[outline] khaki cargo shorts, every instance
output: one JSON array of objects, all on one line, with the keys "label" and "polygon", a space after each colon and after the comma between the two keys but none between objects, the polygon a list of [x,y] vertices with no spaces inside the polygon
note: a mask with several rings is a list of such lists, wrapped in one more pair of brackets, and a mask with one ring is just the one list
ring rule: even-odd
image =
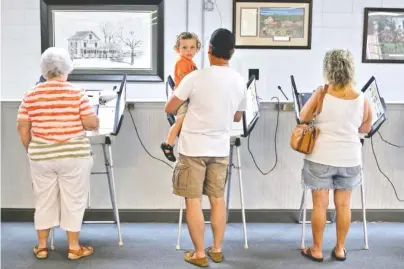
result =
[{"label": "khaki cargo shorts", "polygon": [[228,157],[189,157],[180,154],[174,169],[172,180],[173,188],[173,194],[188,198],[199,198],[205,195],[209,197],[220,198],[224,197],[226,181],[227,181]]},{"label": "khaki cargo shorts", "polygon": [[189,101],[185,101],[185,103],[184,101],[178,109],[176,115],[178,116],[182,115],[183,117],[186,113],[188,108],[188,105]]}]

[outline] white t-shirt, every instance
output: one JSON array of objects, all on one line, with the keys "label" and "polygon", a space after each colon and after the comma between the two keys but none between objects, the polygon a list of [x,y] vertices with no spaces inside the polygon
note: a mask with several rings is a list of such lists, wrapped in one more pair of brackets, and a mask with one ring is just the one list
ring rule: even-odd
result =
[{"label": "white t-shirt", "polygon": [[188,109],[183,123],[179,139],[178,149],[180,154],[193,157],[225,157],[229,155],[230,145],[230,134],[236,111],[245,111],[246,107],[246,82],[240,74],[231,68],[226,66],[211,66],[200,70],[197,70],[185,76],[174,92],[174,95],[181,100],[185,100],[189,99]]}]

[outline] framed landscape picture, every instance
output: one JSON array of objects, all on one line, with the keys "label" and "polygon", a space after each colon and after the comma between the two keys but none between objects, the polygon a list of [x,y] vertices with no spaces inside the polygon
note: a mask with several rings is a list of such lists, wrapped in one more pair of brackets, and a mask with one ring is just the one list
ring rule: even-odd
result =
[{"label": "framed landscape picture", "polygon": [[364,17],[363,47],[362,52],[362,62],[367,63],[404,63],[404,8],[400,9],[394,8],[365,8]]},{"label": "framed landscape picture", "polygon": [[122,75],[127,74],[127,81],[154,82],[164,81],[164,0],[100,0],[96,1],[86,0],[40,0],[41,14],[41,46],[42,52],[51,47],[62,47],[68,51],[74,63],[74,69],[68,80],[77,81],[121,81]]},{"label": "framed landscape picture", "polygon": [[233,5],[233,32],[236,37],[236,47],[250,49],[311,49],[312,4],[312,0],[280,0],[276,1],[272,0],[258,0],[254,1],[248,0],[234,0]]}]

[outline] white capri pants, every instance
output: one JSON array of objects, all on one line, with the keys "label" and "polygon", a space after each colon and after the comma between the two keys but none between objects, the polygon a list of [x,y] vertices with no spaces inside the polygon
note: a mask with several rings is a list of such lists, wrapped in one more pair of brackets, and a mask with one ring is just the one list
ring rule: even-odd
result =
[{"label": "white capri pants", "polygon": [[43,230],[58,226],[67,231],[74,232],[78,232],[81,230],[82,222],[87,203],[93,158],[88,156],[87,158],[71,158],[50,160],[38,161],[30,161],[30,166],[33,184],[33,189],[35,201],[35,208],[34,221],[36,230]]}]

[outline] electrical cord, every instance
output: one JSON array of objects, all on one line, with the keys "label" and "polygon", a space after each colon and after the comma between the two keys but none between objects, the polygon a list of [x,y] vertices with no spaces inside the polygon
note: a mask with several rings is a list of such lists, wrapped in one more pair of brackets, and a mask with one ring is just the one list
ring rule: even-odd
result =
[{"label": "electrical cord", "polygon": [[[370,138],[371,142],[371,146],[374,157],[375,160],[379,171],[389,182],[391,185],[394,191],[396,197],[398,201],[403,202],[404,202],[404,199],[400,199],[397,192],[395,187],[394,185],[387,175],[382,171],[380,167],[379,162],[376,155],[373,142],[373,137]],[[385,142],[389,144],[391,143],[389,143],[383,140]],[[381,137],[380,133],[379,134]]]},{"label": "electrical cord", "polygon": [[380,137],[382,141],[394,147],[401,148],[403,148],[404,146],[400,146],[392,143],[384,139],[380,132],[378,130],[377,132]]},{"label": "electrical cord", "polygon": [[277,101],[277,117],[275,130],[274,139],[274,144],[275,158],[275,162],[272,168],[267,172],[263,172],[261,168],[258,165],[256,161],[250,148],[250,142],[251,132],[250,135],[248,136],[247,143],[247,147],[250,154],[256,167],[263,176],[267,175],[273,171],[276,168],[278,160],[277,147],[277,137],[279,121],[280,109],[280,102],[278,97],[272,97],[271,100],[276,99]]},{"label": "electrical cord", "polygon": [[139,140],[139,141],[143,148],[150,157],[165,164],[171,168],[174,169],[170,164],[165,161],[151,155],[149,151],[147,150],[142,141],[138,132],[137,126],[136,125],[132,114],[130,109],[128,109],[128,111],[130,115],[133,125],[135,129],[135,131]]},{"label": "electrical cord", "polygon": [[214,0],[214,3],[217,9],[219,15],[220,21],[220,25],[222,28],[222,16],[219,8],[217,4],[217,2],[218,1]]}]

